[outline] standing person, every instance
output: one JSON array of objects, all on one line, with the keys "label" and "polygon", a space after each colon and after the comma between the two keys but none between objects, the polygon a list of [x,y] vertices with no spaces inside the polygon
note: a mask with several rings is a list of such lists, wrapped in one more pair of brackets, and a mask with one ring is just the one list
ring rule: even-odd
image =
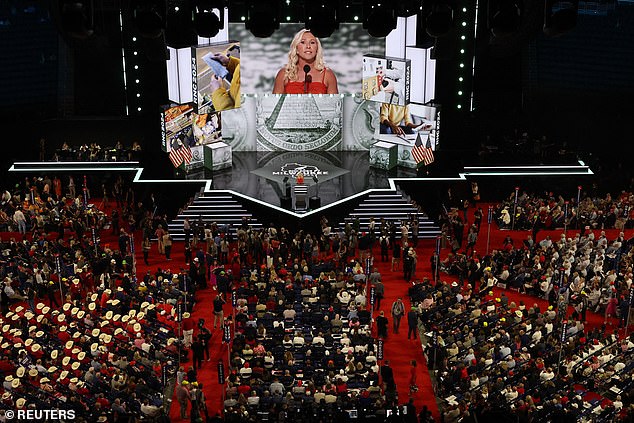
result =
[{"label": "standing person", "polygon": [[398,334],[401,319],[405,312],[405,308],[401,298],[399,298],[393,302],[391,309],[391,313],[393,320],[393,333]]},{"label": "standing person", "polygon": [[163,237],[165,233],[161,224],[159,224],[155,232],[155,235],[157,239],[158,250],[159,254],[165,254],[164,243],[164,239]]},{"label": "standing person", "polygon": [[375,289],[375,301],[374,310],[378,310],[380,309],[381,301],[384,297],[385,286],[384,285],[380,278],[374,283]]},{"label": "standing person", "polygon": [[393,250],[392,267],[391,271],[399,270],[400,268],[401,256],[401,247],[400,243],[397,241],[393,243]]},{"label": "standing person", "polygon": [[171,234],[170,234],[168,229],[166,229],[163,235],[163,243],[166,260],[170,261],[171,259],[172,239]]},{"label": "standing person", "polygon": [[145,265],[149,265],[148,259],[150,250],[151,248],[151,241],[149,237],[145,237],[142,244],[143,257]]},{"label": "standing person", "polygon": [[418,245],[419,225],[418,217],[417,214],[412,220],[411,224],[412,236],[412,244],[415,249]]},{"label": "standing person", "polygon": [[380,338],[387,338],[388,334],[388,326],[389,322],[387,317],[385,317],[384,311],[380,311],[379,315],[376,320],[377,324],[377,336]]},{"label": "standing person", "polygon": [[608,324],[613,326],[612,317],[617,317],[616,314],[618,302],[618,299],[615,292],[610,296],[610,297],[607,304],[605,314],[605,320],[604,324]]},{"label": "standing person", "polygon": [[20,209],[16,209],[13,216],[13,220],[16,225],[17,225],[19,233],[23,235],[27,234],[26,233],[26,219],[24,214]]},{"label": "standing person", "polygon": [[69,182],[68,187],[71,199],[73,199],[73,201],[76,197],[76,188],[74,180],[72,176],[69,176]]},{"label": "standing person", "polygon": [[184,380],[181,384],[177,384],[176,391],[177,400],[180,406],[180,414],[181,420],[188,419],[187,412],[190,400],[190,394],[187,386],[190,383]]},{"label": "standing person", "polygon": [[204,347],[200,339],[200,337],[196,337],[193,341],[191,345],[192,357],[194,369],[200,369],[202,365],[202,362],[204,358]]},{"label": "standing person", "polygon": [[379,240],[381,251],[381,261],[383,262],[387,262],[389,258],[389,248],[390,242],[388,237],[386,233],[383,233],[380,238]]},{"label": "standing person", "polygon": [[478,207],[474,212],[474,224],[476,227],[478,233],[479,233],[483,216],[483,211],[481,207]]},{"label": "standing person", "polygon": [[412,306],[410,310],[407,315],[408,325],[408,338],[409,340],[411,335],[412,339],[417,339],[418,325],[418,314],[415,306]]},{"label": "standing person", "polygon": [[191,262],[192,258],[192,245],[191,241],[185,241],[184,254],[184,256],[185,264],[189,264]]},{"label": "standing person", "polygon": [[413,253],[413,249],[411,248],[403,252],[403,276],[405,281],[409,283],[412,278],[414,262]]},{"label": "standing person", "polygon": [[188,218],[187,217],[184,219],[183,228],[185,236],[185,243],[186,245],[189,241],[191,236],[191,225]]},{"label": "standing person", "polygon": [[409,383],[410,387],[409,389],[410,395],[418,391],[417,380],[417,364],[416,360],[411,360],[410,363],[411,367],[410,368],[410,374]]},{"label": "standing person", "polygon": [[224,320],[224,316],[223,307],[226,301],[222,298],[221,293],[218,293],[213,301],[214,326],[214,329],[216,329],[218,323],[218,327],[222,328]]},{"label": "standing person", "polygon": [[210,361],[210,343],[212,336],[211,331],[203,324],[205,323],[204,319],[199,319],[199,332],[198,337],[203,345],[204,355],[206,361]]},{"label": "standing person", "polygon": [[302,28],[294,37],[291,43],[288,55],[288,61],[284,68],[280,69],[276,76],[272,94],[338,94],[338,88],[336,76],[325,64],[323,57],[323,49],[319,40],[308,30]]},{"label": "standing person", "polygon": [[390,366],[389,360],[385,360],[384,364],[380,369],[380,374],[383,382],[385,386],[385,391],[393,391],[396,387],[393,373],[393,369]]},{"label": "standing person", "polygon": [[118,208],[113,208],[111,216],[112,234],[113,235],[114,235],[118,234],[120,226],[119,219],[119,213],[117,209]]},{"label": "standing person", "polygon": [[184,312],[182,317],[183,317],[182,323],[183,343],[186,348],[190,348],[193,342],[194,323],[189,312]]},{"label": "standing person", "polygon": [[478,229],[475,223],[470,228],[467,237],[467,243],[466,252],[467,256],[469,256],[473,253],[478,237]]},{"label": "standing person", "polygon": [[475,208],[477,202],[481,200],[480,199],[479,187],[477,182],[471,182],[472,201]]}]

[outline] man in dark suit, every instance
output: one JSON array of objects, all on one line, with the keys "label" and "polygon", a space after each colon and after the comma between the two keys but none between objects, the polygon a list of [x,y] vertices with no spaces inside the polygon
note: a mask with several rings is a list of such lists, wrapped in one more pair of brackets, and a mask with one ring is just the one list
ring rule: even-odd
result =
[{"label": "man in dark suit", "polygon": [[380,372],[382,380],[385,385],[385,390],[395,390],[396,388],[393,374],[393,370],[389,364],[389,360],[386,360],[383,365],[380,369]]}]

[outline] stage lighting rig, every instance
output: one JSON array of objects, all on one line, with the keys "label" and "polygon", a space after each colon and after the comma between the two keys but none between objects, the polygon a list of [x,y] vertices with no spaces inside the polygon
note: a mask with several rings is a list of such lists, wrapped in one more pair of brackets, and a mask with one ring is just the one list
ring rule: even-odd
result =
[{"label": "stage lighting rig", "polygon": [[261,0],[248,0],[246,3],[246,17],[245,26],[255,37],[262,38],[270,37],[280,26],[280,5],[278,0],[269,1]]},{"label": "stage lighting rig", "polygon": [[454,18],[454,11],[450,5],[440,1],[435,2],[437,3],[432,4],[429,12],[425,18],[425,26],[428,34],[433,37],[437,38],[445,35],[450,31],[453,26]]},{"label": "stage lighting rig", "polygon": [[316,1],[309,1],[305,3],[305,27],[313,33],[317,38],[325,38],[330,37],[335,30],[339,28],[338,13],[338,0],[318,0]]},{"label": "stage lighting rig", "polygon": [[166,4],[164,0],[153,0],[149,1],[145,0],[133,0],[131,3],[133,22],[139,33],[142,37],[153,39],[161,36],[165,28],[166,18]]},{"label": "stage lighting rig", "polygon": [[488,25],[491,32],[495,37],[501,37],[512,34],[518,30],[521,24],[522,8],[522,1],[494,0],[490,0],[488,4]]},{"label": "stage lighting rig", "polygon": [[60,16],[60,24],[62,32],[72,37],[79,39],[86,39],[90,37],[94,34],[94,6],[92,0],[83,1],[69,0],[58,1]]},{"label": "stage lighting rig", "polygon": [[167,7],[166,27],[165,36],[167,45],[176,48],[182,48],[191,46],[197,44],[197,39],[196,34],[193,29],[192,20],[192,9],[189,1],[181,0],[168,0]]},{"label": "stage lighting rig", "polygon": [[363,28],[367,30],[370,35],[374,37],[386,37],[390,32],[396,28],[397,24],[397,18],[394,4],[388,0],[364,0],[363,7]]},{"label": "stage lighting rig", "polygon": [[579,0],[564,1],[556,0],[546,0],[545,3],[543,32],[549,36],[556,36],[561,35],[572,30],[576,25],[578,13]]},{"label": "stage lighting rig", "polygon": [[423,4],[422,0],[401,0],[397,2],[396,8],[396,12],[397,16],[402,17],[408,17],[414,15],[418,13],[422,10]]},{"label": "stage lighting rig", "polygon": [[192,9],[193,15],[193,24],[194,30],[200,37],[210,38],[216,36],[220,30],[224,28],[224,16],[226,4],[225,0],[193,0],[193,5]]}]

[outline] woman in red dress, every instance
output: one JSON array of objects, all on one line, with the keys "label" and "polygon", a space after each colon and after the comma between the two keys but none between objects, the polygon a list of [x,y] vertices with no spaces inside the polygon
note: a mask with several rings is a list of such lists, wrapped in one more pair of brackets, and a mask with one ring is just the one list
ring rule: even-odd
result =
[{"label": "woman in red dress", "polygon": [[336,75],[324,64],[323,53],[320,41],[310,31],[303,29],[296,34],[292,41],[288,55],[288,64],[277,73],[273,90],[273,94],[338,94],[338,89]]}]

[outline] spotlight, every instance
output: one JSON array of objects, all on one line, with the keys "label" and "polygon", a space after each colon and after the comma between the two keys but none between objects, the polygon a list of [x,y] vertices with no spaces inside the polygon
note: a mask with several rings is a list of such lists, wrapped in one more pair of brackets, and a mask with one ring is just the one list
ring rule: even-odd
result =
[{"label": "spotlight", "polygon": [[196,44],[197,40],[196,34],[193,30],[192,21],[192,11],[188,2],[184,1],[183,2],[179,2],[178,7],[168,7],[167,12],[165,37],[167,45],[174,48],[182,48],[191,46]]},{"label": "spotlight", "polygon": [[216,36],[220,30],[224,28],[224,18],[225,0],[193,0],[193,22],[194,30],[199,36],[208,38]]},{"label": "spotlight", "polygon": [[246,6],[246,17],[245,26],[255,37],[262,38],[270,37],[280,26],[280,7],[279,0],[268,2],[260,0],[248,0]]},{"label": "spotlight", "polygon": [[546,35],[553,36],[557,36],[570,31],[576,26],[578,11],[579,0],[566,1],[550,0],[545,0],[544,19],[544,23],[543,30]]},{"label": "spotlight", "polygon": [[136,0],[131,3],[133,21],[140,35],[147,38],[153,39],[161,36],[165,27],[166,5],[164,1],[158,0],[154,1]]},{"label": "spotlight", "polygon": [[394,5],[384,0],[365,0],[363,4],[363,28],[367,30],[370,35],[374,37],[386,37],[390,32],[396,28],[397,22],[397,18]]},{"label": "spotlight", "polygon": [[338,2],[335,0],[320,0],[322,1],[307,2],[305,6],[305,27],[318,38],[325,38],[330,37],[335,30],[339,28],[338,13]]},{"label": "spotlight", "polygon": [[65,0],[59,2],[61,17],[60,21],[62,32],[72,37],[80,39],[86,39],[90,37],[94,34],[94,11],[92,1],[79,1]]},{"label": "spotlight", "polygon": [[517,31],[520,27],[522,11],[521,8],[521,2],[516,1],[494,0],[490,0],[488,6],[488,23],[489,29],[494,36],[499,37],[511,34]]},{"label": "spotlight", "polygon": [[396,8],[396,12],[397,16],[402,17],[408,17],[413,15],[417,13],[421,10],[422,6],[422,0],[402,0],[397,3]]},{"label": "spotlight", "polygon": [[447,34],[453,26],[453,10],[449,4],[436,3],[431,6],[431,9],[425,20],[426,28],[428,34],[433,37],[441,37]]}]

